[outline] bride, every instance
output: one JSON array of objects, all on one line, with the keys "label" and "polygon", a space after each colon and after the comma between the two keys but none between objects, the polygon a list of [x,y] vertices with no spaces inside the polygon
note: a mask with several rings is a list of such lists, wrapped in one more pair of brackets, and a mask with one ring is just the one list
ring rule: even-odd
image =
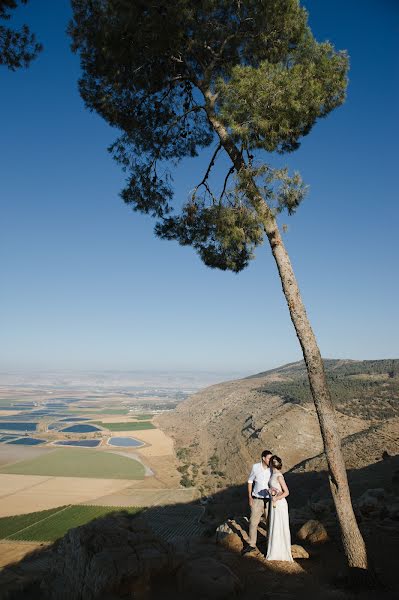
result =
[{"label": "bride", "polygon": [[291,538],[289,525],[288,506],[286,497],[290,494],[284,478],[281,472],[282,462],[278,456],[272,455],[269,465],[272,469],[272,475],[269,482],[269,487],[271,491],[272,500],[269,511],[269,525],[268,546],[266,560],[276,560],[293,562],[291,551]]}]

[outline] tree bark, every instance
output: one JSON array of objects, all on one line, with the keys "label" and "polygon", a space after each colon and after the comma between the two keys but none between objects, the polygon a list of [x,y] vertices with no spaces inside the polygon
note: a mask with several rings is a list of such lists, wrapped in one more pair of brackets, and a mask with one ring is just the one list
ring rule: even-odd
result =
[{"label": "tree bark", "polygon": [[[368,566],[366,547],[358,526],[353,510],[345,465],[342,453],[340,436],[336,423],[335,412],[327,384],[324,367],[319,348],[305,309],[290,259],[281,237],[275,217],[258,190],[255,181],[251,183],[250,197],[255,209],[262,218],[265,230],[278,270],[291,317],[303,354],[307,370],[311,390],[318,418],[329,470],[329,481],[341,531],[341,537],[349,568],[366,570]],[[237,172],[246,168],[246,163],[228,132],[218,118],[214,111],[215,96],[209,90],[202,90],[206,101],[206,110],[209,120],[231,160]]]}]

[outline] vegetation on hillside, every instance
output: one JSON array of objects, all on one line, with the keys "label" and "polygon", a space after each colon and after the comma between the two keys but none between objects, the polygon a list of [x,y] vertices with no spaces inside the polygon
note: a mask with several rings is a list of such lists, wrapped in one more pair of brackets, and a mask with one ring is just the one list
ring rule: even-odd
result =
[{"label": "vegetation on hillside", "polygon": [[[370,420],[379,420],[399,416],[399,360],[364,361],[343,363],[339,361],[327,360],[325,364],[327,378],[332,399],[336,409],[349,416],[355,416]],[[285,374],[290,378],[283,381],[275,381],[268,383],[259,389],[263,393],[280,396],[285,402],[300,404],[313,402],[308,379],[302,371],[295,373],[296,371]]]}]

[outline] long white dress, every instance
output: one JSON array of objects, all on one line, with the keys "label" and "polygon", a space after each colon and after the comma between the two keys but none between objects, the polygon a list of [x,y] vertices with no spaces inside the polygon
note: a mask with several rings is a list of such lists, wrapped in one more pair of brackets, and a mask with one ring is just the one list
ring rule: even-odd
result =
[{"label": "long white dress", "polygon": [[[269,511],[269,525],[268,546],[266,560],[276,560],[293,562],[291,551],[291,538],[289,524],[288,505],[285,497],[275,502],[275,507],[271,501]],[[279,481],[279,477],[282,477],[282,473],[278,471],[273,473],[268,486],[283,491]]]}]

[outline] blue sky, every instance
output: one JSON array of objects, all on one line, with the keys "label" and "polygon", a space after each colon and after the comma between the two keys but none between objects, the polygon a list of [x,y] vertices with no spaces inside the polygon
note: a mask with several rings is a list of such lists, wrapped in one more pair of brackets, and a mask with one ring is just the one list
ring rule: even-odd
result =
[{"label": "blue sky", "polygon": [[[0,69],[1,143],[0,181],[1,321],[0,369],[149,369],[234,371],[250,374],[302,358],[270,252],[266,243],[257,253],[257,259],[239,275],[207,269],[191,249],[154,238],[152,219],[132,212],[117,195],[123,185],[123,174],[105,150],[118,133],[85,109],[77,91],[79,60],[71,53],[65,32],[70,12],[68,1],[31,0],[27,7],[20,8],[13,22],[27,21],[44,45],[44,51],[28,70],[14,73]],[[317,40],[330,39],[338,49],[347,49],[352,59],[347,103],[317,125],[296,153],[278,158],[279,163],[300,171],[311,192],[295,216],[282,218],[290,227],[285,239],[320,347],[324,357],[371,359],[398,357],[398,203],[397,198],[398,78],[397,39],[399,31],[399,8],[395,0],[334,1],[306,0],[311,25]],[[176,197],[185,198],[205,170],[211,149],[197,159],[188,161],[175,173]]]}]

